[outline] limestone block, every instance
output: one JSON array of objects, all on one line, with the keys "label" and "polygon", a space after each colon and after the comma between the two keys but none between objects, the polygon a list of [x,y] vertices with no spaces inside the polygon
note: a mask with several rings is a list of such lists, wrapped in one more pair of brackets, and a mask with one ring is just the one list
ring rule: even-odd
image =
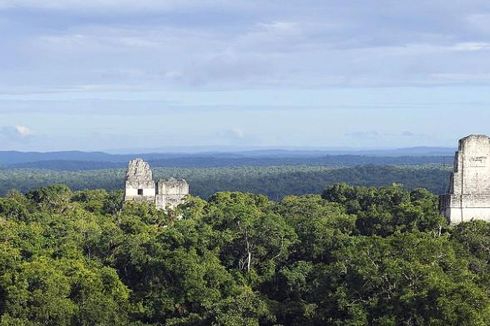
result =
[{"label": "limestone block", "polygon": [[189,187],[188,183],[184,180],[177,180],[173,178],[171,178],[167,180],[159,180],[157,184],[157,194],[174,195],[185,195],[189,194]]},{"label": "limestone block", "polygon": [[183,202],[185,196],[189,194],[189,184],[184,180],[177,180],[173,178],[166,180],[159,180],[156,184],[153,178],[152,171],[149,164],[141,159],[136,159],[129,162],[126,175],[125,190],[125,201],[133,200],[154,202],[158,209],[173,209]]},{"label": "limestone block", "polygon": [[458,150],[455,155],[454,165],[454,169],[450,177],[450,182],[447,194],[440,196],[440,206],[441,212],[453,224],[474,219],[480,219],[490,221],[490,137],[482,135],[471,135],[460,140]]},{"label": "limestone block", "polygon": [[148,163],[140,159],[136,159],[129,162],[128,169],[126,174],[125,187],[125,200],[154,200],[156,192],[155,182],[153,181],[153,177],[151,169]]}]

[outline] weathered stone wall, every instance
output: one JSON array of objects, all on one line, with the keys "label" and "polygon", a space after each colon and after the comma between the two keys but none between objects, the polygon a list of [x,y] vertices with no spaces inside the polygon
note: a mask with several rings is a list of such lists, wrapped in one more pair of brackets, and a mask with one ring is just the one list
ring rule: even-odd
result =
[{"label": "weathered stone wall", "polygon": [[164,209],[167,208],[174,208],[180,204],[184,200],[185,196],[189,194],[189,187],[188,183],[184,180],[177,180],[173,178],[167,180],[159,180],[157,183],[157,194],[156,203],[157,207]]},{"label": "weathered stone wall", "polygon": [[153,177],[151,169],[148,163],[140,159],[136,159],[129,162],[128,169],[126,174],[125,189],[125,200],[154,200],[156,193],[156,186]]},{"label": "weathered stone wall", "polygon": [[482,135],[471,135],[460,140],[458,150],[455,156],[453,173],[451,174],[448,194],[441,196],[440,200],[441,212],[453,224],[474,219],[480,219],[490,221],[490,137]]},{"label": "weathered stone wall", "polygon": [[159,180],[157,183],[157,194],[176,195],[185,195],[189,194],[189,187],[188,183],[184,180],[177,180],[173,178],[166,180]]},{"label": "weathered stone wall", "polygon": [[149,164],[141,159],[136,159],[129,162],[126,175],[125,190],[125,201],[133,200],[154,202],[157,208],[161,209],[165,209],[169,208],[173,209],[179,205],[189,193],[189,184],[184,180],[177,180],[172,178],[168,180],[161,180],[155,183],[153,179],[152,171]]}]

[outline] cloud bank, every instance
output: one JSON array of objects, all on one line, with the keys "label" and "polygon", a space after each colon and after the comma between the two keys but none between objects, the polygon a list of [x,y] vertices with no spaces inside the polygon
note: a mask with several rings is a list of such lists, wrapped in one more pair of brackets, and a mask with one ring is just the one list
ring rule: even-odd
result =
[{"label": "cloud bank", "polygon": [[[12,149],[108,149],[120,146],[120,139],[130,139],[131,146],[228,145],[233,144],[257,146],[376,146],[451,145],[460,137],[472,132],[489,133],[490,39],[490,2],[481,0],[373,1],[309,0],[165,0],[83,0],[0,0],[0,34],[2,41],[0,56],[0,112],[2,147]],[[461,112],[465,112],[466,124],[459,123]]]},{"label": "cloud bank", "polygon": [[7,47],[0,54],[2,73],[0,84],[8,88],[22,87],[59,89],[63,86],[121,87],[126,86],[137,88],[143,85],[176,89],[233,89],[291,87],[356,87],[449,85],[467,83],[486,85],[490,82],[490,63],[488,59],[490,49],[490,7],[486,1],[451,1],[429,0],[415,5],[408,1],[347,2],[343,1],[192,1],[106,0],[102,1],[54,0],[40,1],[13,0],[0,2],[0,30]]}]

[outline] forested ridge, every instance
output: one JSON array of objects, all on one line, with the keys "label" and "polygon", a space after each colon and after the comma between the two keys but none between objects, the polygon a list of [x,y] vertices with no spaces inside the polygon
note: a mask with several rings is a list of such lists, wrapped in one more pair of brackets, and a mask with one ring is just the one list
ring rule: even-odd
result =
[{"label": "forested ridge", "polygon": [[91,190],[73,191],[63,185],[54,185],[33,190],[26,193],[12,192],[0,199],[0,325],[407,325],[490,325],[490,224],[478,220],[449,227],[437,210],[437,196],[424,189],[407,190],[398,184],[377,188],[337,184],[328,187],[320,194],[285,197],[277,202],[263,195],[235,192],[218,192],[206,200],[192,196],[174,212],[167,214],[148,204],[130,203],[122,206],[122,191]]},{"label": "forested ridge", "polygon": [[436,164],[450,163],[453,159],[454,149],[446,148],[417,147],[404,149],[363,151],[355,150],[336,151],[316,150],[258,150],[230,152],[225,152],[155,153],[112,154],[101,152],[64,151],[60,152],[30,152],[0,151],[0,167],[17,168],[45,168],[57,170],[82,170],[108,168],[125,167],[128,161],[138,157],[150,162],[152,167],[225,167],[248,166],[299,165],[321,165],[348,166],[372,164],[379,165],[412,164]]},{"label": "forested ridge", "polygon": [[[225,155],[219,156],[201,156],[192,155],[184,157],[177,157],[162,159],[151,158],[148,160],[152,167],[181,168],[206,168],[219,167],[224,168],[248,166],[258,167],[283,165],[292,166],[304,165],[311,166],[321,166],[342,167],[361,165],[396,165],[447,164],[453,161],[453,157],[447,156],[395,156],[391,157],[375,156],[349,155],[303,156],[283,157],[250,157],[238,155],[234,156]],[[102,161],[51,160],[6,164],[5,168],[39,168],[63,171],[92,170],[98,169],[123,168],[127,166],[127,161],[137,156],[131,156],[128,160],[112,162]]]},{"label": "forested ridge", "polygon": [[[352,185],[371,186],[382,186],[397,183],[403,184],[408,190],[423,187],[436,194],[446,192],[450,169],[448,165],[432,164],[426,165],[413,165],[383,166],[371,165],[348,167],[314,166],[272,166],[264,167],[250,166],[219,168],[153,168],[155,179],[168,177],[185,178],[190,184],[191,193],[202,198],[208,198],[218,191],[234,191],[249,192],[266,195],[273,200],[279,200],[288,195],[298,195],[316,193],[320,193],[326,186],[344,182]],[[56,183],[68,185],[72,190],[95,189],[116,190],[124,188],[125,169],[113,169],[66,171],[60,171],[45,169],[0,169],[0,195],[4,195],[14,189],[22,192]]]}]

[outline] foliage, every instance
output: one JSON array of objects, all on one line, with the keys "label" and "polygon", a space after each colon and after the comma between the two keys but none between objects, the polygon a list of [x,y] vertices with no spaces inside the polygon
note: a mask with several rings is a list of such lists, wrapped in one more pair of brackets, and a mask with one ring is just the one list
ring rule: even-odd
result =
[{"label": "foliage", "polygon": [[[320,193],[326,186],[344,182],[352,185],[365,186],[383,186],[395,183],[403,184],[407,189],[425,188],[434,193],[445,193],[449,177],[449,168],[445,165],[424,165],[378,166],[374,165],[358,166],[309,166],[301,165],[224,167],[218,168],[153,168],[155,178],[164,178],[173,177],[184,178],[191,184],[191,193],[202,198],[208,198],[217,192],[230,191],[250,192],[265,195],[274,200],[279,200],[288,195],[298,195]],[[61,171],[45,169],[0,169],[0,194],[5,194],[14,189],[25,192],[55,183],[64,184],[75,190],[96,189],[104,189],[108,191],[123,189],[125,169],[112,169]]]},{"label": "foliage", "polygon": [[103,190],[73,191],[62,185],[42,187],[25,193],[13,192],[0,199],[0,325],[367,325],[490,325],[490,224],[480,221],[464,223],[452,228],[437,212],[437,197],[423,189],[407,190],[397,184],[378,188],[337,184],[326,188],[322,195],[288,196],[275,202],[263,195],[238,192],[219,192],[205,200],[192,196],[174,212],[167,214],[146,203],[122,203],[122,193]]}]

